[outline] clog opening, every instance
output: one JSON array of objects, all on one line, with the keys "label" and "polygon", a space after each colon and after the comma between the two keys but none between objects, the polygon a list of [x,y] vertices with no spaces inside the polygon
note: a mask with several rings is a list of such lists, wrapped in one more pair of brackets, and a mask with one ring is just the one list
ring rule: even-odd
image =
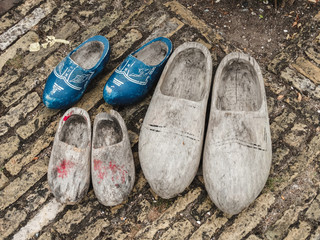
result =
[{"label": "clog opening", "polygon": [[82,46],[70,56],[71,59],[81,67],[84,69],[90,69],[94,67],[99,61],[102,55],[104,50],[104,46],[102,42],[96,41],[92,41],[86,43]]},{"label": "clog opening", "polygon": [[262,102],[262,94],[260,88],[259,80],[256,72],[253,66],[249,62],[239,59],[231,61],[224,67],[221,73],[221,80],[218,87],[216,105],[217,109],[225,111],[257,111],[260,109]]},{"label": "clog opening", "polygon": [[168,46],[164,43],[161,41],[156,41],[154,42],[153,42],[134,54],[133,56],[141,61],[147,65],[151,66],[155,66],[161,63],[165,58],[167,54],[168,50]]},{"label": "clog opening", "polygon": [[181,98],[193,101],[200,101],[204,98],[205,93],[206,85],[207,79],[206,81],[207,70],[206,66],[207,60],[205,56],[201,50],[196,48],[190,48],[184,50],[176,55],[167,71],[160,89],[163,94],[174,97]]},{"label": "clog opening", "polygon": [[123,137],[122,130],[120,125],[117,119],[113,117],[109,118],[111,119],[105,120],[107,119],[101,120],[97,123],[97,125],[95,134],[95,138],[93,142],[94,146],[94,148],[99,148],[113,145],[118,143],[122,141]]},{"label": "clog opening", "polygon": [[81,115],[74,114],[68,118],[62,128],[59,137],[60,141],[64,142],[70,145],[74,146],[78,148],[84,148],[87,146],[88,142],[88,125],[86,119]]}]

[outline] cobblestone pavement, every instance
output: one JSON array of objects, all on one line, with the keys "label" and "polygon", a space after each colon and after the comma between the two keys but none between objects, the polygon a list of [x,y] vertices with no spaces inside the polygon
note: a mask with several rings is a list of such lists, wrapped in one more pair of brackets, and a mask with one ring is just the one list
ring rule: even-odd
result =
[{"label": "cobblestone pavement", "polygon": [[[177,1],[151,0],[138,1],[84,0],[27,0],[14,2],[15,6],[2,15],[0,23],[0,160],[0,239],[191,239],[320,239],[320,196],[319,192],[320,176],[320,33],[320,11],[281,52],[263,70],[267,94],[273,145],[273,163],[269,179],[263,191],[253,204],[236,216],[226,216],[215,207],[206,193],[201,175],[196,177],[190,187],[179,196],[169,200],[160,199],[152,192],[141,171],[137,152],[139,131],[150,100],[151,94],[142,102],[133,106],[116,108],[124,118],[128,128],[134,154],[137,175],[134,188],[127,201],[115,207],[106,207],[98,203],[91,186],[88,194],[78,205],[66,206],[57,203],[48,189],[47,168],[54,136],[57,124],[64,111],[50,110],[43,105],[41,98],[47,76],[66,54],[90,36],[98,34],[106,36],[110,41],[112,49],[111,60],[101,75],[89,85],[87,92],[76,106],[86,109],[92,118],[99,112],[111,109],[102,99],[102,89],[113,70],[129,53],[143,43],[157,36],[165,36],[171,39],[175,48],[186,41],[199,41],[211,50],[214,70],[222,57],[236,49],[188,9]],[[29,51],[29,45],[35,42],[45,43],[47,36],[68,40],[70,44],[54,43],[33,53]]]}]

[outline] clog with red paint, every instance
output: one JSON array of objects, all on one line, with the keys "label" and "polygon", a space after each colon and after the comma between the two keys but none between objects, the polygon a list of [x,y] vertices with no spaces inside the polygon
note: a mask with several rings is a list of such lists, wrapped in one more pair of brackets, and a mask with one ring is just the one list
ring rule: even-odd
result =
[{"label": "clog with red paint", "polygon": [[118,112],[112,110],[108,113],[103,112],[98,114],[95,119],[93,129],[93,136],[91,164],[91,172],[93,188],[96,196],[100,203],[106,206],[113,206],[121,203],[127,198],[133,188],[135,177],[135,170],[132,152],[126,126],[123,119]]},{"label": "clog with red paint", "polygon": [[49,187],[57,200],[58,201],[65,204],[74,204],[80,201],[86,194],[88,190],[90,181],[90,162],[91,140],[91,125],[89,115],[84,109],[78,108],[71,108],[64,114],[59,123],[55,137],[49,163],[48,172],[48,179]]}]

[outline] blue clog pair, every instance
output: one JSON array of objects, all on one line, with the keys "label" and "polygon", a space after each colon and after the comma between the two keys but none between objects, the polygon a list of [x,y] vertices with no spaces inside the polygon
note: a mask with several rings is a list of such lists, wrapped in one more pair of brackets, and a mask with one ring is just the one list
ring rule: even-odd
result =
[{"label": "blue clog pair", "polygon": [[[43,94],[43,102],[48,108],[57,109],[63,109],[68,108],[75,104],[83,95],[89,82],[102,71],[110,56],[110,49],[108,40],[102,36],[94,36],[84,42],[71,52],[56,67],[48,77]],[[152,87],[159,77],[166,62],[172,51],[172,44],[170,40],[164,37],[160,37],[150,41],[128,56],[110,77],[105,86],[103,92],[103,96],[106,102],[112,105],[125,105],[134,103],[140,101]]]}]

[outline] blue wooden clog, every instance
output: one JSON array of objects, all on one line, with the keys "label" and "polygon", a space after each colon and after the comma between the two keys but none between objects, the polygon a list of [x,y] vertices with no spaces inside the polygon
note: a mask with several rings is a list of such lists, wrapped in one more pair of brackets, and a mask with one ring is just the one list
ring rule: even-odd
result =
[{"label": "blue wooden clog", "polygon": [[126,105],[136,103],[146,96],[147,93],[157,81],[162,71],[164,66],[172,51],[172,42],[167,38],[163,37],[159,37],[147,43],[127,57],[109,78],[104,88],[103,93],[104,100],[111,105]]},{"label": "blue wooden clog", "polygon": [[48,108],[57,109],[62,109],[70,107],[78,101],[82,96],[91,79],[97,76],[103,69],[109,58],[110,54],[109,42],[104,36],[94,36],[84,42],[71,52],[58,64],[48,77],[43,94],[43,102]]}]

